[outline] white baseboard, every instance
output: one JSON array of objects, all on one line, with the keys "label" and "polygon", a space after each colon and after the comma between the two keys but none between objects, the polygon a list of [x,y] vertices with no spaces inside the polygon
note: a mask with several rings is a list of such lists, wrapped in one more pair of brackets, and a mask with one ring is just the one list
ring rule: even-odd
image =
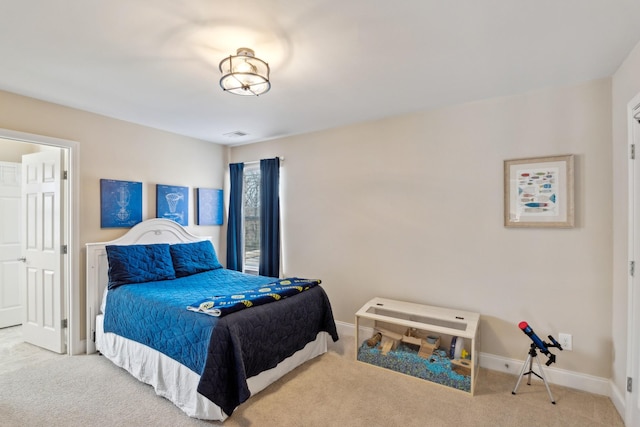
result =
[{"label": "white baseboard", "polygon": [[[612,390],[609,379],[594,376],[549,366],[544,365],[547,359],[542,356],[540,362],[543,364],[544,374],[549,383],[572,388],[600,395],[610,396]],[[512,359],[481,352],[479,355],[479,363],[481,367],[492,370],[512,374],[518,376],[525,362],[522,360]],[[538,366],[534,360],[533,370],[538,373]]]},{"label": "white baseboard", "polygon": [[[344,336],[348,336],[354,338],[355,336],[355,325],[347,322],[335,321],[337,331],[340,337]],[[364,327],[360,326],[360,335],[362,336],[371,335],[373,332],[373,328],[368,327]]]},{"label": "white baseboard", "polygon": [[[545,375],[549,383],[576,389],[591,393],[607,396],[611,398],[619,413],[624,414],[624,397],[615,392],[615,387],[613,387],[609,379],[557,368],[552,366],[548,367],[543,365]],[[518,360],[481,352],[479,355],[479,363],[480,367],[501,372],[512,374],[518,376],[525,362],[524,360]],[[355,325],[349,323],[336,321],[336,326],[340,337],[347,336],[351,338],[355,336]],[[373,328],[360,326],[360,336],[365,337],[370,336],[373,332]],[[537,371],[537,365],[534,361],[534,370]],[[540,362],[545,364],[546,359]]]},{"label": "white baseboard", "polygon": [[72,351],[72,355],[75,355],[86,354],[86,340],[81,340],[77,342],[76,342]]},{"label": "white baseboard", "polygon": [[611,379],[609,382],[611,392],[609,396],[616,409],[622,418],[625,419],[626,405],[626,396],[623,392],[622,395]]}]

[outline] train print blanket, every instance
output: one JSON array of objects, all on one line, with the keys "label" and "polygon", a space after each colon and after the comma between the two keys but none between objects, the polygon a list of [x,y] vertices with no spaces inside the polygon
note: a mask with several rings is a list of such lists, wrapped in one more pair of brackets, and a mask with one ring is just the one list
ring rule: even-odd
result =
[{"label": "train print blanket", "polygon": [[207,314],[212,316],[219,317],[247,308],[253,307],[280,300],[300,293],[320,284],[322,281],[315,279],[288,278],[281,279],[256,289],[248,290],[244,292],[225,295],[221,295],[204,298],[188,306],[187,309],[191,311]]}]

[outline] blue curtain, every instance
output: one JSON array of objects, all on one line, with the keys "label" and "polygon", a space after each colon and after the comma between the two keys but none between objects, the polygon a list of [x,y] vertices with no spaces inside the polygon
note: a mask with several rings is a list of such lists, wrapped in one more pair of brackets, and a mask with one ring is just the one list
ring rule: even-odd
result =
[{"label": "blue curtain", "polygon": [[242,224],[242,207],[243,185],[243,175],[244,163],[235,163],[229,165],[230,171],[230,196],[228,220],[227,233],[227,268],[233,270],[242,271],[243,265]]},{"label": "blue curtain", "polygon": [[260,203],[260,253],[259,274],[264,276],[273,277],[279,277],[280,256],[280,229],[279,225],[280,221],[279,202],[279,158],[272,159],[264,159],[260,161],[261,180]]}]

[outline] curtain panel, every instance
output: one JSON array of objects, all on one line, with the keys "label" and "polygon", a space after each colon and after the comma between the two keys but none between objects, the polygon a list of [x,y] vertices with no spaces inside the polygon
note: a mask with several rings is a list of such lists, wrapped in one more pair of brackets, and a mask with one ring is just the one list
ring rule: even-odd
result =
[{"label": "curtain panel", "polygon": [[227,234],[227,268],[233,270],[242,271],[243,267],[242,216],[243,182],[244,163],[234,163],[229,165],[230,171],[230,195]]},{"label": "curtain panel", "polygon": [[260,202],[260,251],[259,274],[264,276],[273,277],[279,277],[280,259],[280,221],[279,198],[279,176],[280,158],[278,158],[260,160],[261,181]]}]

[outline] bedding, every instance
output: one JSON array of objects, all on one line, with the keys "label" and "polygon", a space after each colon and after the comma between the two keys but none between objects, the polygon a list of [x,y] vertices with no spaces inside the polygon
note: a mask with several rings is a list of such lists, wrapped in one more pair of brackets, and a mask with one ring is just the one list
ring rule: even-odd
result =
[{"label": "bedding", "polygon": [[[157,394],[171,401],[188,416],[205,420],[224,421],[227,417],[217,405],[196,391],[200,376],[183,365],[163,354],[147,346],[111,333],[103,333],[103,315],[97,315],[96,320],[96,346],[102,355],[119,367],[124,369],[137,379],[152,386]],[[321,332],[314,341],[307,344],[304,348],[281,362],[274,368],[264,371],[257,375],[249,378],[247,382],[252,396],[263,390],[290,371],[310,360],[326,352],[329,335],[325,332]]]},{"label": "bedding", "polygon": [[109,268],[108,274],[109,276],[108,288],[113,289],[125,284],[150,282],[151,281],[173,279],[176,277],[172,259],[168,244],[149,244],[147,245],[110,245],[106,246]]},{"label": "bedding", "polygon": [[272,302],[298,294],[320,284],[320,280],[312,279],[288,278],[274,281],[269,283],[258,289],[247,290],[240,293],[236,293],[224,295],[218,295],[205,298],[187,306],[188,310],[213,316],[220,317],[241,310]]},{"label": "bedding", "polygon": [[329,301],[323,289],[318,286],[276,302],[257,306],[221,317],[206,316],[186,309],[193,302],[212,295],[231,295],[258,288],[273,282],[273,278],[248,275],[220,267],[168,280],[160,280],[117,285],[109,290],[104,313],[104,330],[153,348],[182,364],[200,376],[197,391],[217,405],[228,415],[251,395],[246,380],[274,366],[314,341],[320,331],[326,331],[336,341],[338,337]]},{"label": "bedding", "polygon": [[[301,364],[326,352],[329,338],[337,339],[330,304],[324,291],[320,286],[280,300],[217,318],[186,310],[186,306],[204,296],[219,295],[220,281],[208,284],[205,293],[193,292],[185,283],[203,276],[216,276],[225,272],[219,265],[210,237],[193,235],[174,221],[154,217],[137,224],[120,237],[110,242],[86,243],[87,277],[86,307],[87,331],[87,354],[99,351],[114,364],[124,369],[137,379],[153,386],[156,393],[168,399],[188,415],[199,419],[224,421],[246,397],[259,392]],[[145,248],[152,253],[159,248],[162,253],[154,262],[161,260],[161,268],[156,269],[145,256],[129,265],[127,251],[142,249],[127,247],[158,244],[167,246]],[[230,292],[258,288],[274,278],[262,278],[231,272],[239,275],[230,284]],[[127,324],[135,329],[136,323],[154,336],[150,342],[141,331],[126,332],[137,339],[131,339],[113,332]],[[163,319],[175,311],[203,322],[204,326],[197,333],[194,323]],[[176,306],[166,305],[164,299],[173,297],[163,292],[172,287],[184,291],[186,296]],[[184,354],[193,361],[188,364],[201,366],[202,371],[196,371],[178,361]],[[119,300],[136,297],[146,289],[152,289],[141,300],[124,302]],[[169,343],[164,351],[172,353],[172,358],[156,349],[162,341]],[[112,264],[121,262],[120,270],[111,268],[106,247],[110,247]],[[105,332],[106,316],[113,323],[111,332]],[[206,353],[197,356],[192,341]],[[213,348],[218,341],[223,342],[221,348]],[[199,246],[206,254],[192,250]],[[168,279],[171,275],[171,265],[176,279]],[[127,278],[128,273],[135,278],[135,283]],[[121,277],[109,277],[124,272]],[[294,339],[282,339],[290,334]],[[110,278],[114,286],[109,289]],[[263,366],[275,366],[267,370]]]},{"label": "bedding", "polygon": [[217,269],[222,267],[218,260],[211,242],[207,240],[205,241],[189,243],[174,244],[169,247],[174,269],[177,277],[182,277],[210,270]]}]

